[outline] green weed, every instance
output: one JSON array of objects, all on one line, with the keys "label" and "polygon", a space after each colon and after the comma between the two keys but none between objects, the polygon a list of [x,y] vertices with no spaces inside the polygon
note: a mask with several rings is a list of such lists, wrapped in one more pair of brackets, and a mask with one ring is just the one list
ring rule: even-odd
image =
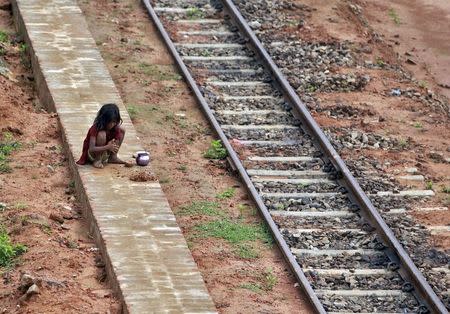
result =
[{"label": "green weed", "polygon": [[159,183],[164,184],[166,184],[170,182],[170,179],[168,178],[161,178],[160,180],[159,178]]},{"label": "green weed", "polygon": [[377,63],[375,64],[381,67],[385,66],[385,61],[380,57],[376,57],[375,63]]},{"label": "green weed", "polygon": [[210,148],[205,152],[203,156],[208,159],[223,159],[227,157],[227,152],[225,148],[223,146],[220,140],[213,140],[211,143]]},{"label": "green weed", "polygon": [[408,146],[408,141],[405,139],[400,139],[398,142],[398,146],[402,149],[406,149]]},{"label": "green weed", "polygon": [[201,56],[206,57],[210,57],[212,55],[211,51],[207,50],[203,50],[200,54]]},{"label": "green weed", "polygon": [[421,80],[421,81],[418,82],[419,87],[423,88],[427,88],[428,84],[426,81]]},{"label": "green weed", "polygon": [[6,43],[8,42],[9,38],[8,34],[5,32],[0,30],[0,42],[2,43]]},{"label": "green weed", "polygon": [[200,19],[204,17],[204,12],[202,12],[199,8],[195,7],[190,7],[192,8],[188,8],[186,13],[189,20],[190,19]]},{"label": "green weed", "polygon": [[389,17],[393,20],[396,25],[400,25],[400,21],[401,22],[399,17],[396,11],[392,8],[390,8],[388,13]]},{"label": "green weed", "polygon": [[175,73],[171,69],[163,70],[163,66],[160,66],[143,62],[138,65],[140,72],[151,77],[155,80],[160,81],[181,80],[181,76],[179,74]]},{"label": "green weed", "polygon": [[131,120],[134,121],[135,121],[139,113],[139,109],[135,106],[134,105],[130,105],[126,107]]},{"label": "green weed", "polygon": [[256,283],[245,283],[240,285],[240,288],[246,289],[256,293],[261,293],[263,290],[260,284]]},{"label": "green weed", "polygon": [[227,219],[222,220],[218,220],[202,224],[196,227],[196,230],[200,232],[200,237],[210,237],[221,238],[232,244],[242,243],[248,241],[260,240],[266,243],[272,243],[273,239],[264,224],[254,225],[246,224],[242,222],[234,222]]},{"label": "green weed", "polygon": [[187,166],[185,165],[181,165],[177,167],[177,170],[179,170],[183,172],[186,172],[187,170]]},{"label": "green weed", "polygon": [[9,165],[9,157],[11,153],[15,150],[19,149],[21,146],[20,142],[14,141],[12,134],[10,132],[6,132],[4,133],[3,134],[3,139],[0,143],[0,173],[6,173],[11,172],[11,168]]},{"label": "green weed", "polygon": [[235,189],[231,187],[229,188],[228,188],[224,191],[216,195],[216,198],[219,199],[225,199],[232,198],[235,194]]},{"label": "green weed", "polygon": [[6,267],[11,266],[15,258],[20,255],[27,251],[27,247],[22,244],[12,244],[10,239],[6,231],[2,227],[0,230],[0,267]]},{"label": "green weed", "polygon": [[269,291],[273,290],[273,289],[276,285],[278,283],[278,279],[271,268],[269,268],[262,274],[263,288],[264,290]]},{"label": "green weed", "polygon": [[242,244],[238,244],[235,246],[234,253],[241,258],[246,259],[251,259],[258,258],[260,255],[258,251],[252,246],[250,244],[244,243],[240,243]]},{"label": "green weed", "polygon": [[450,194],[450,186],[443,186],[442,188],[442,192],[448,194]]},{"label": "green weed", "polygon": [[12,207],[14,209],[19,210],[23,210],[27,208],[28,206],[28,204],[20,202],[15,203]]},{"label": "green weed", "polygon": [[415,122],[414,125],[415,128],[421,129],[423,126],[420,122]]},{"label": "green weed", "polygon": [[425,185],[425,188],[428,190],[432,190],[433,188],[433,182],[431,181],[427,181]]},{"label": "green weed", "polygon": [[220,210],[219,205],[217,202],[204,201],[195,201],[188,205],[181,207],[180,215],[197,215],[216,216],[220,216],[223,214]]}]

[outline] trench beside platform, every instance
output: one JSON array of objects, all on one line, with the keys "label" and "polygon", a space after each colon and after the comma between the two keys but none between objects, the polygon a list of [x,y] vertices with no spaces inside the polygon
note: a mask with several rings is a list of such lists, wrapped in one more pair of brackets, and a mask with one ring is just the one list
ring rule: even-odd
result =
[{"label": "trench beside platform", "polygon": [[14,18],[18,29],[24,37],[29,48],[39,96],[42,103],[58,114],[62,134],[72,172],[75,178],[79,198],[84,203],[91,230],[106,262],[107,273],[113,289],[121,302],[123,313],[217,313],[215,308],[165,196],[158,182],[132,182],[125,174],[133,171],[117,165],[109,165],[104,169],[96,169],[90,166],[76,166],[75,161],[81,152],[82,142],[102,103],[114,102],[119,105],[126,130],[126,136],[119,155],[123,157],[130,157],[135,152],[142,149],[131,121],[93,39],[81,10],[75,0],[14,0],[13,5]]}]

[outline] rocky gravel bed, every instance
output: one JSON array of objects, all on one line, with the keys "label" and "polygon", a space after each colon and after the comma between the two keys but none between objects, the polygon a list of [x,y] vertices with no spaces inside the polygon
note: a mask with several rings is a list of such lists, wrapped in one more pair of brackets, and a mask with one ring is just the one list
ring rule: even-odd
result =
[{"label": "rocky gravel bed", "polygon": [[321,289],[344,290],[358,289],[379,290],[387,289],[400,290],[404,282],[402,278],[396,273],[391,273],[379,275],[360,275],[352,273],[332,276],[327,275],[327,276],[320,275],[317,271],[312,270],[310,271],[305,271],[305,274],[314,289]]},{"label": "rocky gravel bed", "polygon": [[[289,162],[277,163],[276,168],[278,170],[293,170],[297,171],[308,170],[320,170],[324,164],[321,159],[316,159],[309,161],[305,161]],[[275,167],[272,162],[254,161],[244,160],[244,164],[247,169],[274,169]]]},{"label": "rocky gravel bed", "polygon": [[344,269],[354,268],[355,269],[386,269],[390,261],[383,252],[376,252],[370,255],[360,254],[348,255],[344,254],[336,256],[320,255],[307,255],[309,254],[295,255],[302,268]]},{"label": "rocky gravel bed", "polygon": [[[177,49],[181,56],[202,56],[206,57],[211,56],[250,56],[252,52],[247,49],[238,48],[234,49],[226,48],[196,48],[179,46]],[[210,30],[211,25],[205,24],[205,30]],[[220,30],[222,29],[217,29]]]},{"label": "rocky gravel bed", "polygon": [[265,157],[282,156],[286,157],[305,156],[320,157],[321,153],[318,149],[314,147],[313,143],[308,140],[304,138],[296,141],[287,141],[280,144],[276,144],[258,143],[244,146],[250,155]]},{"label": "rocky gravel bed", "polygon": [[310,228],[334,229],[338,227],[353,229],[353,228],[357,229],[361,228],[360,216],[356,215],[350,215],[352,216],[338,217],[306,217],[284,216],[273,216],[274,220],[279,227],[279,228],[290,229],[294,229],[300,226],[305,229]]},{"label": "rocky gravel bed", "polygon": [[377,312],[379,311],[396,313],[400,312],[407,313],[420,313],[418,307],[419,305],[416,299],[409,294],[403,294],[399,296],[374,297],[347,297],[333,296],[320,299],[322,300],[324,306],[327,311],[335,311],[337,312],[345,310],[346,312],[350,311],[357,312]]},{"label": "rocky gravel bed", "polygon": [[164,7],[169,7],[190,8],[197,8],[201,9],[206,7],[207,8],[211,8],[212,10],[211,4],[215,4],[219,1],[201,0],[192,0],[188,1],[178,0],[153,0],[151,2],[153,6]]},{"label": "rocky gravel bed", "polygon": [[336,211],[343,210],[351,208],[352,204],[345,194],[338,194],[336,195],[332,195],[325,197],[315,198],[305,197],[299,198],[281,197],[273,198],[267,197],[263,197],[265,205],[270,209],[273,210],[300,211]]},{"label": "rocky gravel bed", "polygon": [[203,77],[207,77],[212,80],[225,81],[271,81],[270,76],[262,67],[259,67],[253,71],[241,71],[241,69],[234,70],[231,74],[229,70],[217,69],[203,69],[199,68],[195,69],[196,68],[190,69],[195,75],[201,79]]},{"label": "rocky gravel bed", "polygon": [[282,99],[253,99],[225,100],[220,96],[212,92],[202,88],[202,92],[213,110],[234,110],[238,111],[253,110],[280,110],[282,111],[291,110],[292,107]]},{"label": "rocky gravel bed", "polygon": [[335,148],[335,149],[339,151],[345,148],[350,149],[361,148],[392,150],[402,150],[410,146],[411,144],[409,140],[400,140],[384,136],[378,134],[362,132],[363,131],[344,128],[328,128],[324,131],[328,138]]},{"label": "rocky gravel bed", "polygon": [[339,192],[340,187],[337,183],[333,182],[327,183],[296,183],[288,183],[272,181],[270,182],[255,182],[254,184],[257,190],[261,192],[278,193],[312,193],[316,192],[320,193],[325,192]]},{"label": "rocky gravel bed", "polygon": [[283,232],[285,240],[290,247],[301,249],[335,249],[339,250],[362,249],[375,249],[378,243],[376,234],[372,233],[368,234],[353,232],[352,231],[340,232],[337,230],[329,230],[322,232],[300,233],[292,233],[288,231]]},{"label": "rocky gravel bed", "polygon": [[237,86],[233,85],[213,86],[209,86],[205,87],[213,93],[218,95],[241,96],[270,96],[279,97],[282,95],[278,91],[274,90],[268,83],[267,85],[253,86],[247,86],[243,85]]},{"label": "rocky gravel bed", "polygon": [[245,129],[227,128],[223,131],[229,138],[233,138],[241,140],[273,140],[277,141],[284,140],[288,141],[291,140],[297,140],[302,139],[303,133],[300,128],[290,129]]},{"label": "rocky gravel bed", "polygon": [[237,60],[229,62],[227,61],[205,60],[199,61],[195,60],[193,61],[189,60],[185,60],[185,63],[190,67],[210,70],[219,69],[223,70],[225,69],[240,70],[244,69],[257,70],[260,66],[259,62],[255,60],[251,59],[252,60]]},{"label": "rocky gravel bed", "polygon": [[219,123],[223,124],[246,125],[254,125],[271,124],[275,125],[277,124],[298,125],[301,123],[294,116],[287,112],[283,113],[272,111],[265,113],[259,113],[257,114],[253,112],[245,113],[239,112],[232,114],[229,113],[225,114],[216,113],[216,118]]}]

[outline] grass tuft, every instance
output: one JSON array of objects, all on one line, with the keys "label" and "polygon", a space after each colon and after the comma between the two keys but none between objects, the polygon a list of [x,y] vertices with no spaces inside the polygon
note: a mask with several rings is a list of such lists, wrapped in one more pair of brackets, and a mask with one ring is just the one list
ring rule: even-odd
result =
[{"label": "grass tuft", "polygon": [[390,9],[389,10],[388,15],[389,15],[396,25],[400,25],[401,22],[399,17],[396,11],[392,8]]},{"label": "grass tuft", "polygon": [[10,239],[6,231],[2,227],[0,230],[0,267],[7,267],[12,265],[15,258],[23,253],[27,251],[27,247],[22,244],[12,244]]},{"label": "grass tuft", "polygon": [[228,188],[224,191],[216,195],[216,198],[219,199],[225,199],[232,198],[235,194],[235,189],[231,187],[229,188]]},{"label": "grass tuft", "polygon": [[130,117],[130,119],[134,122],[136,119],[139,113],[139,109],[136,106],[132,105],[128,105],[126,108]]},{"label": "grass tuft", "polygon": [[258,239],[266,243],[272,244],[273,240],[267,228],[264,224],[252,225],[241,222],[234,222],[227,219],[209,222],[198,226],[196,228],[200,233],[200,237],[210,237],[221,238],[232,244],[242,243],[248,241],[253,241]]},{"label": "grass tuft", "polygon": [[219,205],[217,202],[204,201],[196,201],[188,205],[181,207],[181,211],[179,213],[182,215],[197,215],[216,216],[220,216],[223,214],[220,210]]},{"label": "grass tuft", "polygon": [[18,141],[14,141],[12,134],[10,132],[6,132],[4,133],[3,134],[3,139],[0,143],[0,173],[8,173],[12,171],[10,166],[9,165],[9,157],[13,151],[19,149],[21,145]]},{"label": "grass tuft", "polygon": [[204,17],[204,12],[202,12],[199,8],[195,7],[191,7],[187,9],[187,15],[188,19],[194,20],[195,19],[200,19]]},{"label": "grass tuft", "polygon": [[227,157],[227,152],[225,148],[223,146],[220,140],[213,140],[211,143],[210,148],[205,152],[203,156],[208,159],[223,159]]},{"label": "grass tuft", "polygon": [[169,69],[165,70],[164,66],[160,65],[150,64],[143,62],[138,65],[140,73],[147,75],[148,76],[149,76],[155,80],[160,81],[164,81],[181,80],[181,76],[173,71]]}]

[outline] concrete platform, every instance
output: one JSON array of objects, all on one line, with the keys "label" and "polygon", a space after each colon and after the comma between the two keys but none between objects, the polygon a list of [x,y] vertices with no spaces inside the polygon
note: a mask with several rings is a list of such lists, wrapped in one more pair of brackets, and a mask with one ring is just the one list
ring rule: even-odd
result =
[{"label": "concrete platform", "polygon": [[179,227],[159,184],[155,182],[133,182],[119,175],[128,169],[111,165],[104,169],[96,169],[90,166],[78,166],[73,162],[80,156],[83,140],[101,105],[107,102],[114,102],[119,105],[127,134],[119,155],[130,156],[141,147],[130,119],[98,50],[76,1],[70,0],[14,0],[13,7],[16,24],[23,35],[31,52],[32,63],[40,99],[49,109],[57,112],[72,171],[76,179],[77,191],[87,210],[86,214],[91,223],[91,231],[105,258],[108,276],[116,293],[123,304],[123,313],[216,313],[215,308]]}]

